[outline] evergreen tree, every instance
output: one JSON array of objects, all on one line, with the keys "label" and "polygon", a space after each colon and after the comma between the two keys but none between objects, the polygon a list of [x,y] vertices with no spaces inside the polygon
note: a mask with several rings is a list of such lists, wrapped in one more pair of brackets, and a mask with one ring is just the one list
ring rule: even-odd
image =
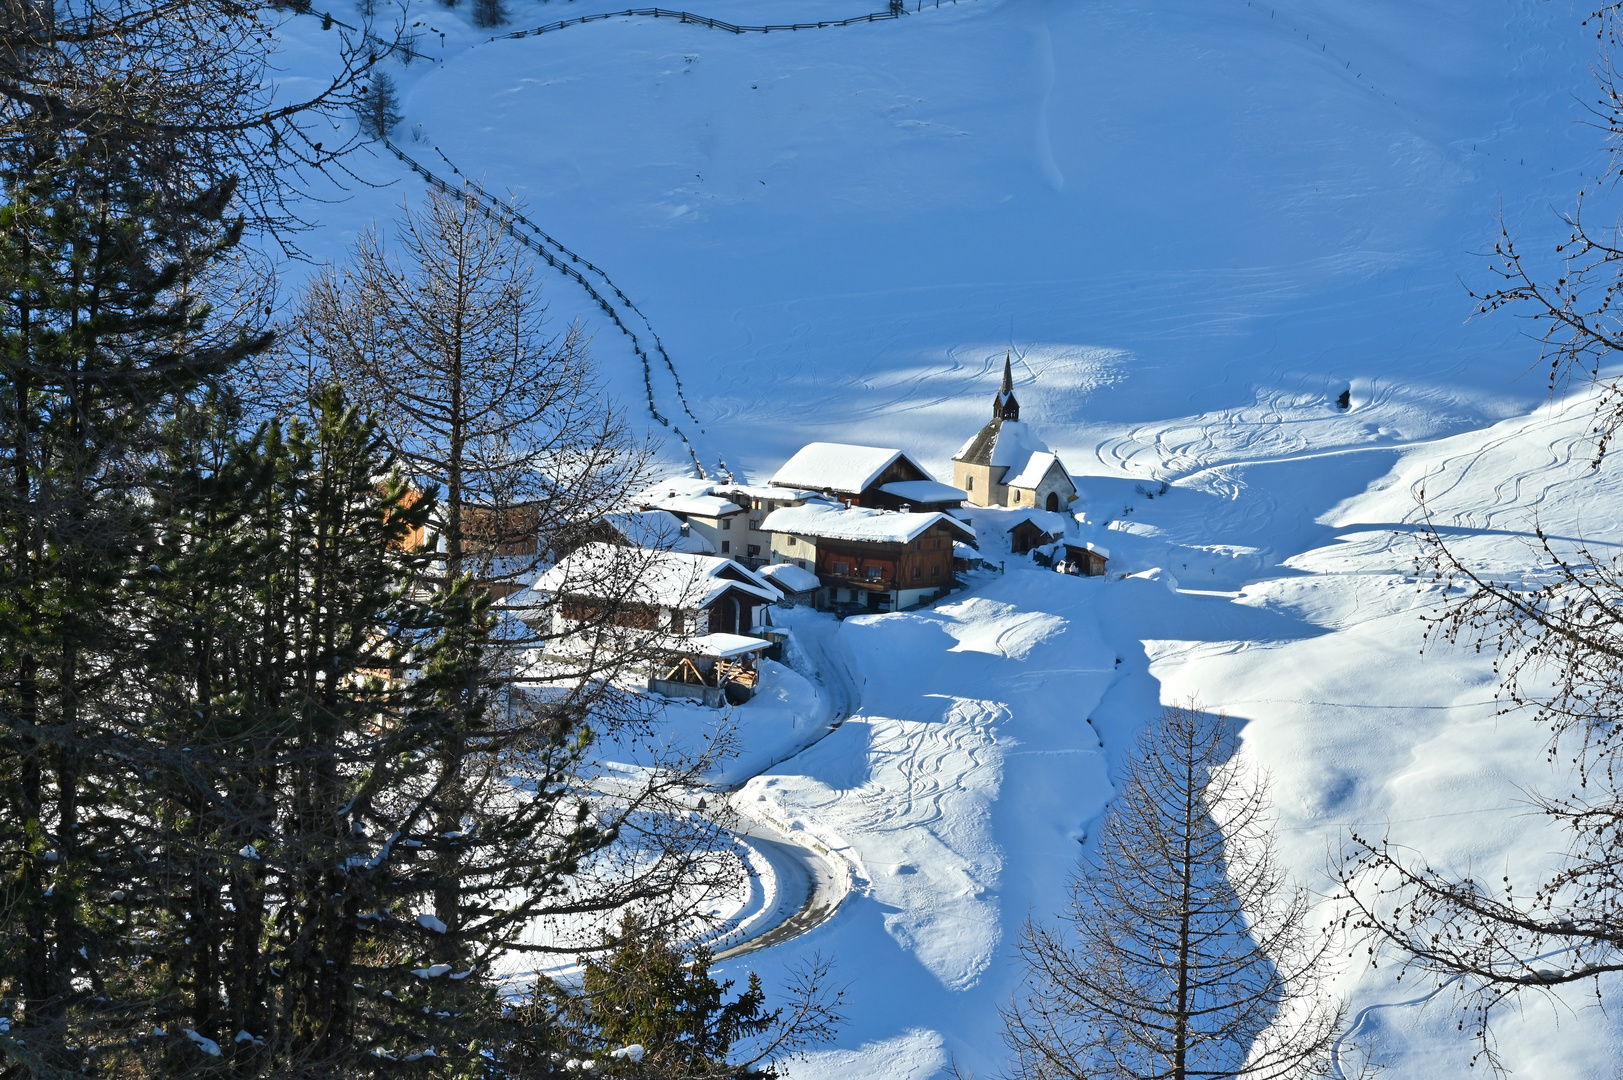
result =
[{"label": "evergreen tree", "polygon": [[239,241],[243,223],[224,219],[233,192],[227,184],[184,199],[165,196],[105,145],[36,144],[29,160],[0,168],[0,369],[0,600],[0,867],[6,867],[0,939],[0,987],[21,1006],[16,1030],[42,1063],[77,1069],[90,1049],[62,1036],[74,1008],[98,994],[94,957],[105,952],[97,927],[117,878],[108,867],[132,856],[127,807],[133,799],[126,748],[142,737],[123,692],[138,644],[128,625],[131,591],[150,571],[140,552],[149,534],[142,463],[164,413],[267,341],[230,330],[211,336],[205,323],[207,309],[191,285]]},{"label": "evergreen tree", "polygon": [[760,978],[751,972],[745,990],[728,1001],[733,982],[719,982],[709,974],[714,954],[704,945],[675,941],[636,915],[627,915],[597,954],[580,957],[583,974],[578,989],[541,979],[511,1016],[513,1022],[499,1056],[514,1075],[526,1077],[576,1073],[584,1066],[596,1074],[650,1080],[779,1076],[776,1066],[809,1044],[829,1038],[839,1023],[843,992],[826,990],[828,966],[818,962],[798,973],[784,996],[786,1003],[769,1011]]},{"label": "evergreen tree", "polygon": [[473,0],[472,13],[472,18],[474,25],[484,28],[490,28],[505,24],[509,20],[505,5],[504,0]]},{"label": "evergreen tree", "polygon": [[362,133],[375,140],[386,139],[402,119],[398,109],[398,96],[392,77],[379,67],[369,74],[369,83],[361,88],[356,103],[356,112]]}]

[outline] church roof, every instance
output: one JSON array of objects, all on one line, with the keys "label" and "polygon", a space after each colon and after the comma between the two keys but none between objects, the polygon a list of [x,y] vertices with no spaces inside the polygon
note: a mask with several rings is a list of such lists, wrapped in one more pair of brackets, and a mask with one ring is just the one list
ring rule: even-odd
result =
[{"label": "church roof", "polygon": [[1012,466],[1002,483],[1010,487],[1036,488],[1048,473],[1058,462],[1057,456],[1049,452],[1038,452],[1030,454],[1017,473]]},{"label": "church roof", "polygon": [[994,444],[1003,421],[999,418],[994,418],[964,444],[954,456],[954,461],[977,465],[989,465]]}]

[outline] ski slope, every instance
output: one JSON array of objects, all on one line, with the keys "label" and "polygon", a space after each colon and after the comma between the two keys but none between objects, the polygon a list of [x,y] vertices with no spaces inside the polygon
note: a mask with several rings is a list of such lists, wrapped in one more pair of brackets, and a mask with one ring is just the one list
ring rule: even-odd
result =
[{"label": "ski slope", "polygon": [[[854,716],[827,738],[748,783],[734,798],[809,832],[856,867],[855,891],[828,924],[722,967],[767,978],[815,952],[834,958],[852,1004],[839,1043],[794,1066],[796,1080],[994,1075],[1003,1063],[996,1012],[1017,983],[1011,950],[1024,918],[1056,909],[1065,877],[1110,795],[1109,771],[1159,704],[1194,697],[1243,721],[1247,759],[1272,776],[1283,854],[1298,879],[1316,888],[1348,827],[1385,828],[1445,866],[1513,865],[1524,880],[1557,844],[1525,810],[1521,786],[1555,787],[1530,724],[1493,715],[1490,665],[1474,654],[1419,650],[1424,594],[1410,576],[1420,484],[1444,533],[1486,566],[1525,569],[1534,516],[1559,535],[1618,538],[1617,464],[1585,472],[1586,400],[1549,402],[1534,344],[1514,317],[1469,318],[1501,218],[1529,251],[1548,252],[1562,231],[1555,215],[1607,162],[1585,110],[1596,46],[1580,7],[1537,0],[960,0],[891,21],[744,35],[668,19],[616,18],[495,42],[454,8],[412,7],[420,61],[392,66],[405,114],[395,141],[430,167],[449,162],[610,275],[656,328],[681,378],[699,459],[760,480],[808,440],[903,446],[937,471],[984,420],[1005,351],[1013,349],[1022,414],[1077,474],[1091,530],[1112,553],[1112,581],[1066,579],[1016,563],[930,611],[849,620],[838,632],[861,668]],[[1576,992],[1563,1004],[1506,1016],[1499,1047],[1518,1075],[1610,1078],[1623,1054],[1618,1027]],[[1359,1036],[1394,1079],[1463,1074],[1470,1049],[1443,994],[1426,1006],[1371,1009]],[[320,193],[303,246],[318,258],[340,258],[359,230],[423,196],[423,182],[380,148],[351,159],[365,183]],[[688,454],[648,412],[639,357],[571,279],[546,275],[552,317],[584,320],[610,392],[677,468]],[[838,20],[867,13],[876,0],[705,0],[698,14],[740,25]],[[281,32],[286,83],[320,76],[333,45],[318,19],[291,17]],[[1339,983],[1356,1010],[1418,998],[1421,991],[1351,958]],[[515,30],[622,6],[509,0]],[[674,375],[651,366],[657,411],[680,415]]]}]

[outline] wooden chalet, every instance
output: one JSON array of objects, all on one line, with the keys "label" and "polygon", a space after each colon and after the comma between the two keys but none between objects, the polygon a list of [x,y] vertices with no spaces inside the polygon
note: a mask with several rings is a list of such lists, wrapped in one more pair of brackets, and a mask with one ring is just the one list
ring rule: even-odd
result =
[{"label": "wooden chalet", "polygon": [[960,506],[967,493],[936,481],[920,464],[901,450],[848,444],[815,442],[805,446],[777,471],[770,482],[776,487],[811,490],[846,505],[894,510],[943,510]]},{"label": "wooden chalet", "polygon": [[777,510],[762,525],[774,535],[774,561],[791,562],[815,573],[821,585],[815,600],[819,609],[849,612],[857,610],[880,611],[910,609],[954,589],[954,542],[975,545],[975,532],[966,524],[944,513],[885,511],[821,501]]},{"label": "wooden chalet", "polygon": [[586,627],[611,626],[684,638],[718,633],[747,635],[755,622],[758,608],[781,600],[781,593],[768,582],[733,560],[712,556],[639,549],[601,542],[585,545],[542,574],[527,591],[509,604],[526,622],[559,635]]}]

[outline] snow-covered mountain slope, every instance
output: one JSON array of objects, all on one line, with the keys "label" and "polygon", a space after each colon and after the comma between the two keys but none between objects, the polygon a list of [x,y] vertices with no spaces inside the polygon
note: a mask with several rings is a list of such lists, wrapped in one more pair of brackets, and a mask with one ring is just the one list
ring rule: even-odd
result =
[{"label": "snow-covered mountain slope", "polygon": [[[704,456],[759,479],[814,438],[903,447],[944,474],[948,456],[984,422],[1006,348],[1014,348],[1021,413],[1070,466],[1116,572],[1161,572],[1101,583],[1017,567],[932,611],[853,620],[842,630],[867,679],[856,718],[746,788],[851,857],[865,881],[830,924],[725,967],[768,975],[816,951],[833,956],[853,1002],[841,1043],[796,1069],[795,1077],[935,1077],[952,1061],[982,1076],[1001,1065],[996,1010],[1015,984],[1012,944],[1023,919],[1055,910],[1081,837],[1109,797],[1108,770],[1158,704],[1194,697],[1245,722],[1245,751],[1273,776],[1282,845],[1296,877],[1316,886],[1347,827],[1385,828],[1449,865],[1542,866],[1556,842],[1523,812],[1518,785],[1552,786],[1527,722],[1493,716],[1489,663],[1475,654],[1419,650],[1421,594],[1410,577],[1418,481],[1462,551],[1499,567],[1526,567],[1533,514],[1554,531],[1615,539],[1617,466],[1584,472],[1585,401],[1548,407],[1535,347],[1513,318],[1468,319],[1500,215],[1531,252],[1553,247],[1559,209],[1606,160],[1585,111],[1595,44],[1580,7],[1537,0],[963,0],[887,22],[741,36],[672,20],[616,19],[493,43],[453,9],[413,8],[419,49],[442,59],[392,68],[403,92],[399,145],[432,169],[454,164],[494,192],[516,194],[539,225],[605,270],[653,321],[680,372]],[[1619,1029],[1573,994],[1569,1008],[1506,1018],[1501,1047],[1522,1076],[1611,1077]],[[1470,1047],[1442,998],[1425,1009],[1384,1009],[1363,1030],[1394,1078],[1463,1074]],[[314,254],[338,257],[357,229],[421,194],[423,182],[382,151],[353,163],[378,184],[311,210],[324,226],[303,239]],[[548,276],[552,315],[586,320],[612,392],[682,461],[683,452],[643,410],[641,362],[575,284]],[[689,0],[702,14],[744,25],[861,15],[877,0]],[[283,30],[291,79],[318,72],[330,42],[314,18],[292,18]],[[1381,969],[1350,960],[1342,983],[1358,1008],[1415,996]],[[515,29],[621,6],[510,0]],[[659,408],[677,416],[674,380],[654,367]]]}]

